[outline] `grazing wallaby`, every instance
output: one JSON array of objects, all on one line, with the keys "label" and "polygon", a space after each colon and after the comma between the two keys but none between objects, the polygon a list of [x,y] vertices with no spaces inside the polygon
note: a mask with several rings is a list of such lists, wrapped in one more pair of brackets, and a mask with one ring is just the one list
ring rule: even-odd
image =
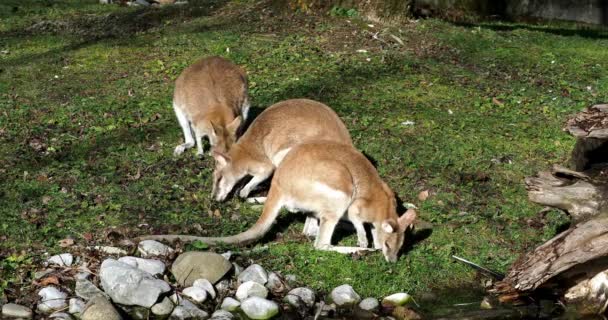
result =
[{"label": "grazing wallaby", "polygon": [[176,80],[173,102],[173,106],[186,141],[175,148],[174,155],[179,155],[196,144],[192,134],[193,131],[198,149],[197,155],[203,155],[202,137],[207,136],[211,146],[220,151],[227,151],[235,140],[237,131],[246,118],[250,106],[248,92],[247,78],[245,73],[242,69],[226,59],[219,57],[207,57],[196,62],[184,70]]},{"label": "grazing wallaby", "polygon": [[[368,244],[363,223],[370,223],[373,227],[372,233],[375,249],[381,249],[386,260],[390,262],[395,262],[404,240],[404,233],[416,217],[416,212],[410,208],[403,216],[399,217],[396,211],[396,200],[393,192],[379,176],[376,170],[366,157],[351,146],[333,142],[321,141],[296,145],[285,157],[274,175],[262,215],[254,225],[246,231],[234,236],[208,238],[189,236],[149,236],[142,239],[149,239],[193,241],[198,240],[208,244],[219,243],[246,244],[259,239],[269,230],[276,219],[281,208],[285,207],[290,210],[304,210],[314,212],[320,221],[320,230],[314,245],[317,249],[351,252],[366,248]],[[356,230],[360,248],[342,247],[332,247],[330,242],[336,225],[343,216],[352,222]]]},{"label": "grazing wallaby", "polygon": [[244,198],[259,184],[269,177],[292,147],[304,142],[324,139],[352,146],[352,140],[346,127],[337,114],[330,108],[322,103],[306,99],[293,99],[277,103],[264,110],[253,122],[248,129],[230,149],[226,154],[218,151],[212,152],[216,162],[216,166],[213,176],[213,193],[217,201],[222,201],[226,198],[237,182],[246,176],[251,174],[252,178],[241,190],[239,195]]}]

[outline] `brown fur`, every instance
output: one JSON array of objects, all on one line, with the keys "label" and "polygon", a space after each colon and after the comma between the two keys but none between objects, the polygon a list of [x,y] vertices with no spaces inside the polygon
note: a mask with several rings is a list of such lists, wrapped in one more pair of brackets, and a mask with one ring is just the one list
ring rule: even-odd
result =
[{"label": "brown fur", "polygon": [[[196,62],[184,70],[176,80],[173,103],[179,121],[180,112],[184,114],[191,126],[191,130],[195,133],[198,146],[198,153],[202,154],[203,150],[200,144],[202,136],[208,136],[211,145],[221,151],[227,151],[235,140],[237,131],[242,121],[246,117],[246,113],[249,103],[246,74],[242,69],[226,59],[219,57],[207,57]],[[192,135],[188,135],[187,129],[180,120],[186,140],[180,149],[176,148],[176,154],[180,154],[184,150],[193,146]]]}]

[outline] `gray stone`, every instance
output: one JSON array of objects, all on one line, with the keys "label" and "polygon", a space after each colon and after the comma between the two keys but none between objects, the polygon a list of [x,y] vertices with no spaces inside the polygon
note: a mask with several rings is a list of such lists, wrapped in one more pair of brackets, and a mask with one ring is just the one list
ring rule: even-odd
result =
[{"label": "gray stone", "polygon": [[152,313],[160,318],[165,318],[169,316],[172,312],[174,308],[174,305],[171,300],[167,297],[164,297],[162,301],[152,306],[151,311]]},{"label": "gray stone", "polygon": [[268,297],[268,291],[266,287],[259,283],[252,281],[247,281],[240,285],[237,290],[235,295],[238,300],[242,301],[250,297],[254,296],[264,298]]},{"label": "gray stone", "polygon": [[159,242],[154,240],[143,240],[138,245],[138,250],[143,258],[155,257],[159,256],[166,257],[174,253],[174,250],[170,247]]},{"label": "gray stone", "polygon": [[183,295],[189,298],[194,302],[199,303],[199,304],[204,302],[207,298],[207,292],[204,288],[198,287],[193,286],[191,287],[185,288],[182,292]]},{"label": "gray stone", "polygon": [[221,279],[231,268],[230,262],[220,255],[212,252],[199,252],[194,251],[181,254],[175,261],[172,266],[171,271],[178,283],[183,286],[191,286],[195,280],[203,278],[208,280],[212,283],[215,283]]},{"label": "gray stone", "polygon": [[74,259],[73,258],[72,254],[68,253],[63,253],[63,254],[51,256],[46,262],[50,265],[55,265],[63,267],[68,267],[72,265]]},{"label": "gray stone", "polygon": [[360,309],[368,311],[373,312],[378,310],[380,305],[378,299],[369,297],[371,298],[368,298],[364,299],[359,303],[359,307]]},{"label": "gray stone", "polygon": [[117,260],[120,262],[122,262],[137,268],[141,270],[149,273],[155,276],[158,275],[162,275],[165,271],[165,264],[161,261],[154,259],[146,259],[135,257],[128,256],[126,257],[122,257]]},{"label": "gray stone", "polygon": [[216,310],[212,315],[210,320],[230,320],[234,319],[234,317],[230,312],[223,310]]},{"label": "gray stone", "polygon": [[169,292],[171,288],[165,281],[157,279],[148,273],[124,263],[111,259],[106,259],[101,265],[99,274],[101,282],[101,286],[114,302],[125,305],[133,305],[142,306],[148,308],[155,304],[159,296],[163,293]]},{"label": "gray stone", "polygon": [[361,301],[360,297],[354,290],[350,285],[342,285],[332,290],[331,295],[332,300],[336,305],[340,307],[345,306],[351,306]]},{"label": "gray stone", "polygon": [[39,280],[43,278],[47,275],[51,274],[54,270],[55,269],[44,269],[46,270],[36,271],[34,274],[34,278],[35,280]]},{"label": "gray stone", "polygon": [[124,256],[128,254],[126,250],[120,248],[108,246],[93,246],[88,248],[91,250],[98,251],[109,255],[113,255]]},{"label": "gray stone", "polygon": [[97,296],[88,302],[88,304],[86,305],[81,317],[82,320],[122,320],[122,318],[118,312],[114,307],[105,297],[101,296]]},{"label": "gray stone", "polygon": [[246,315],[250,318],[256,320],[261,320],[270,319],[279,313],[279,306],[275,302],[258,297],[250,297],[243,301],[241,305],[241,308]]},{"label": "gray stone", "polygon": [[252,281],[262,284],[260,285],[265,285],[268,280],[268,274],[264,268],[257,264],[252,264],[238,275],[238,283],[241,284],[248,281]]},{"label": "gray stone", "polygon": [[268,272],[268,280],[265,286],[272,292],[276,294],[278,294],[282,293],[287,290],[285,282],[283,280],[278,274],[274,272],[270,272],[269,274]]},{"label": "gray stone", "polygon": [[2,317],[5,318],[17,318],[30,319],[33,317],[33,313],[31,309],[24,306],[12,303],[9,303],[2,306]]},{"label": "gray stone", "polygon": [[94,285],[91,281],[84,279],[80,279],[76,281],[75,290],[76,295],[81,298],[88,301],[97,296],[101,295],[106,297],[106,294],[100,289]]},{"label": "gray stone", "polygon": [[293,285],[294,284],[297,282],[297,278],[296,276],[292,274],[289,274],[285,276],[285,279],[288,283]]},{"label": "gray stone", "polygon": [[223,301],[221,305],[221,309],[232,312],[236,311],[239,307],[240,306],[240,302],[239,301],[235,299],[230,297],[226,297]]},{"label": "gray stone", "polygon": [[211,282],[206,279],[198,279],[193,282],[193,287],[199,287],[203,289],[210,295],[213,300],[216,296],[216,292]]},{"label": "gray stone", "polygon": [[50,286],[42,289],[37,293],[41,297],[41,301],[38,305],[38,309],[41,313],[48,314],[61,309],[67,307],[67,294],[54,287]]},{"label": "gray stone", "polygon": [[303,287],[299,287],[301,288],[296,288],[292,290],[285,296],[284,300],[288,303],[294,307],[299,308],[305,307],[308,308],[312,308],[314,305],[316,297],[314,291],[309,288]]},{"label": "gray stone", "polygon": [[150,313],[151,315],[150,308],[143,307],[139,306],[132,306],[118,305],[119,310],[120,309],[130,317],[127,318],[134,320],[147,320],[151,318]]},{"label": "gray stone", "polygon": [[191,319],[205,319],[209,318],[208,313],[200,309],[195,305],[191,302],[186,299],[181,298],[177,298],[179,303],[173,310],[170,316],[170,319],[180,320]]},{"label": "gray stone", "polygon": [[86,304],[83,300],[75,298],[71,298],[69,301],[69,307],[68,312],[71,314],[80,316],[83,312]]}]

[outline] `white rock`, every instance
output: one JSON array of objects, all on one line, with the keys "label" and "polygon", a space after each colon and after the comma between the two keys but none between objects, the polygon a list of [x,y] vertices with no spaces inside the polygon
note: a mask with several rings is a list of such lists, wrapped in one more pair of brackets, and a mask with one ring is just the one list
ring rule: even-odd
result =
[{"label": "white rock", "polygon": [[211,282],[206,279],[198,279],[194,281],[193,286],[194,287],[199,287],[203,289],[210,295],[213,300],[216,296],[216,292]]},{"label": "white rock", "polygon": [[397,306],[402,306],[412,300],[412,298],[409,294],[405,293],[397,293],[386,297],[382,300],[383,304],[387,304]]},{"label": "white rock", "polygon": [[184,289],[182,292],[183,295],[191,299],[193,302],[200,303],[204,302],[207,298],[207,291],[204,289],[200,287],[196,287],[192,286],[194,287],[189,287]]},{"label": "white rock", "polygon": [[67,313],[63,312],[53,312],[49,317],[49,319],[62,320],[71,320],[73,319],[71,315]]},{"label": "white rock", "polygon": [[262,285],[266,284],[268,280],[268,274],[264,268],[257,264],[252,264],[238,275],[238,283],[241,284],[248,281],[253,281],[258,283]]},{"label": "white rock", "polygon": [[180,320],[191,319],[206,319],[209,317],[208,313],[200,309],[195,305],[191,302],[186,299],[181,298],[178,305],[174,308],[170,316],[170,319]]},{"label": "white rock", "polygon": [[85,307],[85,303],[83,300],[75,298],[71,298],[69,301],[69,307],[68,312],[71,314],[77,315],[81,315],[83,312]]},{"label": "white rock", "polygon": [[234,318],[234,317],[230,312],[223,310],[218,310],[214,312],[211,317],[210,320],[230,320]]},{"label": "white rock", "polygon": [[33,313],[31,309],[24,306],[12,303],[9,303],[2,306],[2,317],[5,318],[17,318],[30,319],[33,317]]},{"label": "white rock", "polygon": [[286,295],[284,300],[294,307],[299,308],[303,305],[309,308],[313,307],[315,302],[315,295],[314,291],[309,288],[303,287],[299,287],[301,288],[296,288],[292,290]]},{"label": "white rock", "polygon": [[174,305],[170,299],[166,297],[164,297],[162,301],[152,306],[151,311],[153,314],[161,318],[169,316],[172,312],[174,308]]},{"label": "white rock", "polygon": [[253,297],[253,296],[262,298],[266,298],[268,295],[268,291],[266,287],[259,283],[252,281],[247,281],[240,285],[237,290],[235,295],[238,300],[242,301],[249,297]]},{"label": "white rock", "polygon": [[367,299],[363,299],[359,304],[359,307],[363,310],[370,311],[372,312],[378,310],[379,306],[380,306],[379,301],[375,298],[365,298]]},{"label": "white rock", "polygon": [[334,303],[338,306],[346,306],[353,305],[357,303],[361,300],[360,296],[358,295],[350,285],[342,285],[332,290],[331,297]]},{"label": "white rock", "polygon": [[47,263],[50,265],[55,265],[63,267],[68,267],[72,265],[74,259],[71,253],[63,253],[63,254],[55,255],[48,258]]},{"label": "white rock", "polygon": [[235,299],[230,297],[226,297],[223,301],[221,305],[221,309],[231,312],[232,312],[236,311],[239,307],[240,306],[240,302],[239,301]]},{"label": "white rock", "polygon": [[241,307],[243,311],[249,318],[257,320],[262,320],[269,319],[273,317],[279,313],[279,306],[275,302],[271,301],[258,297],[250,297],[242,302]]},{"label": "white rock", "polygon": [[124,256],[128,254],[126,250],[120,248],[108,246],[93,246],[88,248],[91,250],[98,251],[109,255],[113,255]]},{"label": "white rock", "polygon": [[38,310],[43,313],[48,314],[61,309],[67,307],[67,294],[54,287],[50,286],[42,289],[37,293],[41,297],[41,301],[38,305]]},{"label": "white rock", "polygon": [[138,245],[138,251],[140,252],[141,256],[145,258],[159,256],[167,256],[171,255],[174,251],[172,248],[157,241],[151,240],[143,240]]},{"label": "white rock", "polygon": [[284,282],[278,274],[274,272],[270,272],[269,274],[268,272],[268,280],[266,284],[265,285],[271,292],[276,293],[281,293],[285,291],[286,287]]},{"label": "white rock", "polygon": [[163,293],[169,292],[171,288],[166,282],[155,278],[148,273],[124,263],[111,259],[106,259],[101,265],[99,273],[102,287],[115,303],[127,305],[135,305],[149,308],[157,302],[159,296]]},{"label": "white rock", "polygon": [[126,257],[122,257],[117,260],[120,262],[122,262],[154,275],[162,275],[165,271],[165,264],[161,261],[154,259],[146,259],[135,257],[128,256]]}]

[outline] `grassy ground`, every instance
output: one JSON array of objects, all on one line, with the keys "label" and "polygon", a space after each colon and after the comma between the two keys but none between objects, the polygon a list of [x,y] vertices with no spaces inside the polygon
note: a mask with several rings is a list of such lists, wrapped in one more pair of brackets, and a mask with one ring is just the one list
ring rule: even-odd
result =
[{"label": "grassy ground", "polygon": [[[183,138],[170,106],[173,82],[181,70],[200,56],[223,55],[248,69],[253,105],[259,110],[286,98],[307,97],[327,103],[342,116],[358,147],[376,161],[379,173],[404,201],[418,204],[421,217],[434,225],[431,234],[415,243],[397,264],[387,264],[379,253],[357,258],[312,250],[312,243],[298,235],[303,220],[285,213],[278,228],[260,244],[268,248],[246,256],[271,269],[298,275],[301,282],[323,291],[347,282],[363,295],[380,296],[397,291],[417,293],[479,285],[474,272],[449,258],[453,253],[502,271],[521,253],[552,237],[567,221],[560,212],[538,213],[542,208],[528,202],[522,179],[554,163],[565,163],[574,141],[560,129],[567,116],[589,105],[608,100],[608,33],[578,29],[571,25],[526,25],[495,23],[461,26],[430,19],[392,28],[346,17],[280,16],[271,14],[265,6],[251,1],[190,1],[190,5],[159,9],[128,8],[85,1],[6,0],[0,4],[0,269],[0,289],[15,288],[30,281],[30,265],[39,261],[43,252],[61,252],[58,240],[72,236],[78,245],[110,243],[116,233],[128,236],[163,231],[226,236],[245,229],[256,220],[260,210],[236,199],[220,205],[210,199],[212,160],[195,158],[194,151],[173,159],[172,149]],[[423,203],[416,198],[421,190],[431,190],[431,197]],[[354,243],[354,236],[350,233],[341,243]]]}]

